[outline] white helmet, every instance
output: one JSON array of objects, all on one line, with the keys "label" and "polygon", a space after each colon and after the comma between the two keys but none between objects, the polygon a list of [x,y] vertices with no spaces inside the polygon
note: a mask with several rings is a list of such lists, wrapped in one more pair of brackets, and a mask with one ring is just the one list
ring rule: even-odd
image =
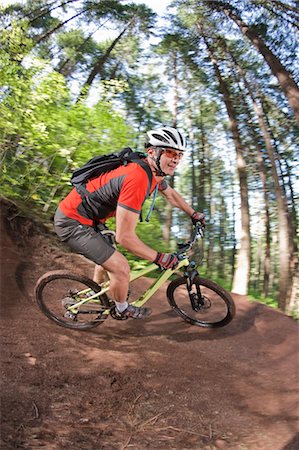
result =
[{"label": "white helmet", "polygon": [[152,146],[157,147],[170,147],[177,150],[184,151],[186,150],[186,140],[184,136],[176,129],[171,127],[164,127],[156,129],[147,131],[148,139],[148,143],[144,146],[148,147]]}]

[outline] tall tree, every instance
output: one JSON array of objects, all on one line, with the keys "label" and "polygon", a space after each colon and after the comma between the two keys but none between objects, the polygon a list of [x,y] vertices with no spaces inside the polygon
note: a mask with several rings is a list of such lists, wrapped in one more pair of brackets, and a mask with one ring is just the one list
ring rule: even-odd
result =
[{"label": "tall tree", "polygon": [[134,36],[135,32],[140,38],[142,34],[148,36],[152,27],[153,21],[156,15],[152,10],[144,5],[138,5],[130,4],[123,7],[123,13],[120,19],[120,24],[125,24],[118,35],[110,44],[104,53],[99,56],[94,62],[88,77],[81,90],[78,100],[87,96],[91,85],[97,75],[103,76],[103,69],[112,52],[127,32]]},{"label": "tall tree", "polygon": [[215,50],[209,42],[202,27],[198,24],[199,31],[201,36],[204,36],[204,40],[208,50],[214,69],[217,78],[219,83],[219,89],[223,97],[229,119],[229,127],[231,131],[236,151],[236,160],[240,186],[241,206],[241,229],[240,247],[238,252],[237,265],[234,276],[233,285],[233,292],[243,295],[247,294],[250,272],[250,222],[249,215],[248,192],[247,180],[246,163],[244,156],[244,151],[238,126],[237,116],[228,86],[223,77],[219,68],[215,54]]},{"label": "tall tree", "polygon": [[[230,51],[222,40],[218,42],[227,53],[228,56],[232,61],[240,76],[249,95],[264,141],[265,145],[271,164],[271,171],[274,182],[278,213],[279,233],[279,267],[281,268],[279,272],[279,284],[280,288],[279,295],[279,305],[283,310],[288,303],[288,287],[290,283],[290,263],[291,259],[290,244],[292,237],[289,232],[288,221],[289,214],[288,208],[281,189],[276,168],[277,165],[274,157],[275,153],[272,143],[272,139],[268,130],[267,121],[261,103],[257,98],[258,94],[255,94],[253,88],[257,84],[254,82],[249,83],[245,71],[238,62],[233,53]],[[269,290],[270,260],[270,226],[268,190],[266,179],[266,170],[263,159],[263,153],[260,145],[253,132],[252,140],[255,144],[263,189],[265,208],[265,218],[266,242],[264,264],[264,282],[263,291],[267,297]],[[249,116],[248,121],[250,127],[252,120]],[[243,100],[245,105],[247,100]]]},{"label": "tall tree", "polygon": [[294,112],[297,123],[299,126],[299,89],[290,72],[284,67],[280,61],[254,29],[248,26],[245,21],[241,18],[236,9],[226,2],[218,1],[210,1],[209,6],[219,11],[223,11],[226,15],[236,23],[243,35],[247,37],[261,54],[270,68],[273,74],[278,80],[282,90],[285,94],[288,100],[290,106]]}]

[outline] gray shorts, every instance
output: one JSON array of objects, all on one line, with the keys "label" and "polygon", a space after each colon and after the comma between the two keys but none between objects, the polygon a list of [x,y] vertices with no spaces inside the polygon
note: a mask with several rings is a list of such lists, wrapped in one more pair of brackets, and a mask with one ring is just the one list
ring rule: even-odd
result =
[{"label": "gray shorts", "polygon": [[66,242],[75,252],[83,255],[87,258],[100,265],[110,258],[115,251],[116,250],[109,235],[102,235],[100,231],[107,230],[104,224],[99,224],[97,232],[92,226],[84,225],[77,221],[68,217],[58,208],[54,217],[54,225],[55,231],[62,241]]}]

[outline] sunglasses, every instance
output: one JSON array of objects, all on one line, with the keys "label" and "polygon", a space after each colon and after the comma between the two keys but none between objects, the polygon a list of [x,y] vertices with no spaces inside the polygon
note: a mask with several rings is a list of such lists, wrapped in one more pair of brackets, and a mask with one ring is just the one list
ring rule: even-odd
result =
[{"label": "sunglasses", "polygon": [[180,161],[183,156],[183,152],[178,153],[177,151],[166,148],[163,149],[163,150],[166,157],[171,158],[178,158]]}]

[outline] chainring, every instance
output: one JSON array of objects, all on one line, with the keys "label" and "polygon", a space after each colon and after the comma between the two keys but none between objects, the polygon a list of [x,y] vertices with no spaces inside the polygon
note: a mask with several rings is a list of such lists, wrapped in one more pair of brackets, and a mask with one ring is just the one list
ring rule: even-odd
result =
[{"label": "chainring", "polygon": [[110,309],[110,314],[113,319],[118,320],[127,320],[128,318],[129,317],[123,316],[117,311],[116,306],[115,306]]}]

